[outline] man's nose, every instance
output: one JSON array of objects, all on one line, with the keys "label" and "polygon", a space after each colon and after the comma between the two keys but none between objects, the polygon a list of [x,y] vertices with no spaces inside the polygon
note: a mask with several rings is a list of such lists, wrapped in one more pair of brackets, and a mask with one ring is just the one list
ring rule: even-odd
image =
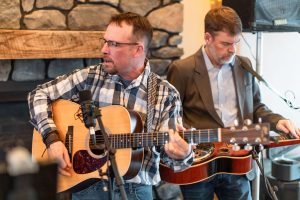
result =
[{"label": "man's nose", "polygon": [[236,45],[234,44],[233,44],[229,46],[228,51],[231,53],[235,53],[236,49]]},{"label": "man's nose", "polygon": [[109,50],[107,43],[104,43],[101,49],[101,52],[106,54],[110,51]]}]

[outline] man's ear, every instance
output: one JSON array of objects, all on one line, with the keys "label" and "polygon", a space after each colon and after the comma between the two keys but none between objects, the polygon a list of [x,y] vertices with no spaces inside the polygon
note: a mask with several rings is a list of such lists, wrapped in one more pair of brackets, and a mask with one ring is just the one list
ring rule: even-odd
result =
[{"label": "man's ear", "polygon": [[145,54],[145,48],[143,43],[142,43],[138,45],[137,46],[135,54],[137,56],[141,56],[139,55]]},{"label": "man's ear", "polygon": [[210,33],[206,32],[205,31],[204,38],[205,42],[208,43],[210,41],[211,37]]}]

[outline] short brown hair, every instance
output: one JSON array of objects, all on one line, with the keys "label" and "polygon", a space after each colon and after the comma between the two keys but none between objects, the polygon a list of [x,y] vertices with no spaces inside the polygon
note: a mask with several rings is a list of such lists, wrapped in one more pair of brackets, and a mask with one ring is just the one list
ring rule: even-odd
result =
[{"label": "short brown hair", "polygon": [[135,13],[130,12],[126,12],[124,13],[118,14],[111,17],[109,24],[114,23],[118,25],[119,26],[121,26],[121,23],[124,22],[128,24],[133,26],[133,36],[137,38],[137,39],[141,39],[145,38],[146,40],[145,49],[147,53],[148,50],[152,39],[153,33],[153,29],[150,23],[147,18]]},{"label": "short brown hair", "polygon": [[220,31],[227,31],[232,35],[236,35],[242,32],[242,23],[240,18],[236,12],[232,9],[228,7],[223,6],[223,7],[212,9],[206,14],[205,19],[205,32],[207,32],[213,35],[214,35],[215,32]]}]

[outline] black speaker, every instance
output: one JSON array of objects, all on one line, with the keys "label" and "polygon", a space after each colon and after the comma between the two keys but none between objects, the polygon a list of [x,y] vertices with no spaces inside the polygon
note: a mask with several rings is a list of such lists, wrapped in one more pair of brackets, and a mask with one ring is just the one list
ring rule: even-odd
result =
[{"label": "black speaker", "polygon": [[223,0],[222,3],[223,6],[227,6],[233,8],[237,12],[240,17],[242,21],[243,27],[243,31],[249,32],[258,31],[283,32],[300,32],[300,0]]},{"label": "black speaker", "polygon": [[[272,176],[268,174],[266,174],[266,176],[268,179],[272,187],[276,186],[278,190],[278,191],[275,192],[277,199],[282,200],[300,200],[300,182],[299,180],[293,181],[284,181],[278,180]],[[265,183],[262,176],[260,178],[260,200],[272,200],[268,194],[267,190],[265,186]]]}]

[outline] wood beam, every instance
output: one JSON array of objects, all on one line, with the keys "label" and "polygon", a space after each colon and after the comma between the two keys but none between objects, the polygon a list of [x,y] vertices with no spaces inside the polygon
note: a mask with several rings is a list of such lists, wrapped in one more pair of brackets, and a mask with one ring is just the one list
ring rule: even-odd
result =
[{"label": "wood beam", "polygon": [[28,30],[6,30],[0,29],[0,59],[39,59],[62,58],[99,58],[102,56],[99,38],[103,35],[103,31],[70,31]]}]

